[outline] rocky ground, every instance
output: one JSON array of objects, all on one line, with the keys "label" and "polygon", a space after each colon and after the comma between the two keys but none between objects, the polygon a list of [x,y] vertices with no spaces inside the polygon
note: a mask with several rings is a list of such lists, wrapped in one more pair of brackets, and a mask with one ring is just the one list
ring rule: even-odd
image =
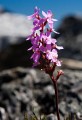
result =
[{"label": "rocky ground", "polygon": [[[31,115],[34,108],[34,110],[38,117],[41,113],[42,116],[43,114],[47,115],[47,120],[56,120],[55,94],[53,86],[51,81],[48,75],[44,73],[44,72],[37,69],[31,69],[32,63],[30,59],[32,52],[27,52],[27,50],[31,45],[30,43],[25,41],[26,37],[29,33],[29,29],[32,27],[32,23],[28,21],[27,22],[26,16],[18,15],[6,10],[2,9],[0,9],[0,120],[23,120],[24,118],[24,114],[25,112]],[[53,37],[57,38],[58,42],[58,44],[64,46],[64,50],[60,51],[59,53],[59,57],[63,60],[62,67],[64,74],[59,80],[58,82],[59,100],[59,108],[61,119],[62,120],[64,120],[64,116],[66,116],[70,112],[72,116],[72,120],[74,120],[73,117],[74,113],[78,114],[77,115],[77,120],[82,120],[81,113],[82,115],[82,19],[81,17],[73,16],[69,16],[64,19],[59,26],[57,30],[57,31],[61,33],[62,34],[56,35],[53,34]],[[3,22],[4,24],[1,23]],[[22,67],[17,67],[20,66]]]},{"label": "rocky ground", "polygon": [[[49,115],[46,117],[50,119],[48,120],[53,120],[53,113],[56,113],[55,102],[55,95],[53,86],[49,76],[42,71],[35,69],[27,68],[29,69],[18,67],[16,68],[8,70],[5,70],[0,73],[0,116],[1,120],[23,120],[24,116],[24,112],[27,112],[29,115],[32,114],[33,108],[37,115],[42,114]],[[61,118],[61,120],[63,120],[65,115],[66,115],[69,113],[74,113],[76,112],[79,116],[81,112],[82,114],[82,71],[80,70],[75,70],[77,69],[72,70],[64,68],[63,71],[64,71],[64,75],[62,76],[61,77],[58,82],[59,98],[59,107]],[[56,120],[55,117],[54,120]],[[54,74],[56,74],[55,72]],[[78,120],[80,120],[79,118]],[[55,116],[56,118],[56,115]]]}]

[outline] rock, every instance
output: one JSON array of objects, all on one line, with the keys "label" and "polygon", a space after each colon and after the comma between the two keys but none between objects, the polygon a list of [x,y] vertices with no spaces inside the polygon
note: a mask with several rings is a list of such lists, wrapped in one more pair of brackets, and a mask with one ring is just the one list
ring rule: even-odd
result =
[{"label": "rock", "polygon": [[78,103],[77,99],[73,99],[72,101],[71,99],[71,102],[67,104],[66,112],[67,110],[68,112],[69,113],[74,113],[72,112],[76,113],[80,111],[79,106],[79,101]]},{"label": "rock", "polygon": [[33,62],[30,58],[32,54],[32,51],[28,52],[27,53],[27,49],[31,46],[31,43],[25,41],[21,43],[16,45],[12,45],[8,48],[4,50],[6,51],[2,51],[0,54],[0,71],[4,69],[8,69],[16,67],[32,67],[32,64]]},{"label": "rock", "polygon": [[1,5],[0,6],[0,14],[7,13],[13,12],[5,8]]},{"label": "rock", "polygon": [[47,120],[57,120],[57,119],[56,115],[52,114],[51,114],[47,116]]},{"label": "rock", "polygon": [[27,36],[28,35],[30,34],[30,31],[32,27],[32,21],[27,20],[27,17],[23,15],[14,13],[13,12],[9,12],[7,9],[7,12],[4,8],[0,8],[0,12],[1,10],[0,15],[0,51],[2,51],[2,49],[7,48],[9,45],[14,44],[21,43],[21,41],[25,41],[24,40]]},{"label": "rock", "polygon": [[62,116],[65,116],[67,114],[66,111],[66,102],[65,101],[61,101],[59,105],[59,110]]},{"label": "rock", "polygon": [[[27,112],[27,114],[31,115],[33,110],[33,108],[39,119],[39,117],[40,113],[41,115],[45,114],[47,117],[47,119],[52,119],[50,120],[56,119],[56,114],[54,116],[54,113],[56,113],[55,98],[55,95],[53,85],[48,75],[44,72],[37,69],[25,68],[18,67],[13,69],[3,71],[1,72],[0,73],[1,78],[5,77],[4,78],[2,82],[2,79],[0,79],[1,83],[0,88],[0,107],[4,109],[5,110],[4,114],[7,115],[8,119],[14,120],[16,119],[20,119],[20,120],[24,119],[24,112]],[[63,120],[66,115],[70,113],[73,117],[75,115],[71,113],[78,113],[78,111],[81,115],[82,109],[82,97],[81,99],[82,89],[81,85],[82,81],[82,72],[79,70],[73,70],[63,69],[64,73],[64,75],[60,77],[59,81],[58,82],[59,100],[59,108],[61,120]],[[9,80],[10,81],[6,82],[6,77],[3,76],[8,76]],[[54,76],[56,74],[55,72]],[[1,115],[2,117],[2,114]]]},{"label": "rock", "polygon": [[62,65],[62,69],[63,68],[73,69],[82,70],[82,61],[81,61],[70,59],[63,58],[62,61],[63,61]]},{"label": "rock", "polygon": [[77,112],[76,114],[77,120],[82,120],[82,116],[80,112]]},{"label": "rock", "polygon": [[0,107],[0,119],[3,120],[7,120],[7,117],[6,112],[4,108]]},{"label": "rock", "polygon": [[[28,51],[26,50],[32,45],[28,42],[27,44],[26,39],[26,38],[30,33],[31,28],[32,30],[32,21],[27,19],[27,16],[19,14],[13,13],[15,12],[9,11],[7,10],[2,7],[0,7],[0,70],[5,69],[13,68],[14,67],[23,65],[21,66],[27,66],[29,67],[31,63],[30,60],[31,54],[26,52]],[[28,65],[26,64],[27,62],[28,59]],[[22,49],[22,53],[21,51]],[[18,58],[18,62],[17,60]]]},{"label": "rock", "polygon": [[57,38],[58,42],[58,44],[63,46],[64,48],[64,50],[62,51],[60,51],[60,55],[58,56],[65,58],[75,59],[78,60],[82,60],[82,46],[81,48],[82,40],[81,38],[82,34],[82,18],[78,16],[72,16],[74,15],[66,17],[62,20],[62,21],[58,28],[57,27],[57,31],[61,34],[57,35],[53,34],[53,37]]},{"label": "rock", "polygon": [[48,86],[44,88],[45,93],[47,93],[51,95],[54,95],[55,94],[54,89],[52,85],[48,85]]}]

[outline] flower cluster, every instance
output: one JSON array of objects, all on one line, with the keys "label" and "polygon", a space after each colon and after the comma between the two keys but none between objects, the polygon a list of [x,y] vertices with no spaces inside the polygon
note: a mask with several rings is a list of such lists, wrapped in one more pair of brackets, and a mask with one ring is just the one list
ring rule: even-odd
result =
[{"label": "flower cluster", "polygon": [[45,69],[47,73],[48,72],[49,72],[50,69],[54,69],[56,65],[57,66],[61,66],[61,62],[58,58],[58,50],[60,50],[64,48],[61,46],[57,46],[56,41],[57,43],[57,40],[51,37],[51,33],[54,32],[57,34],[60,34],[54,30],[53,27],[53,23],[58,20],[54,19],[53,20],[53,15],[50,9],[46,14],[43,10],[42,13],[43,17],[42,18],[39,14],[40,10],[36,7],[35,6],[34,14],[33,14],[29,16],[28,17],[29,20],[31,20],[32,18],[33,22],[33,26],[35,27],[33,27],[31,35],[30,34],[27,38],[27,40],[30,40],[32,45],[32,47],[27,50],[33,50],[33,56],[32,54],[31,59],[33,59],[34,63],[33,62],[33,66],[37,66],[37,65],[41,67],[41,69]]}]

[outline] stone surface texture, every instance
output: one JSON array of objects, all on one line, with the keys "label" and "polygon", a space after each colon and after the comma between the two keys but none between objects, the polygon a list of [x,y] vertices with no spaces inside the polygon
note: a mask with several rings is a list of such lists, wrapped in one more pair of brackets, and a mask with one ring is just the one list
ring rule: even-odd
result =
[{"label": "stone surface texture", "polygon": [[[22,120],[24,116],[24,112],[26,112],[30,115],[32,114],[33,108],[38,117],[41,113],[43,116],[43,114],[47,115],[48,119],[52,118],[51,120],[53,120],[53,116],[55,112],[55,116],[54,119],[56,116],[55,99],[55,95],[53,85],[48,75],[44,72],[37,69],[35,69],[27,68],[29,69],[18,67],[13,69],[7,70],[5,70],[0,73],[0,116],[1,118],[2,116],[3,120],[7,120],[5,118],[8,118],[8,120],[15,120],[19,119]],[[78,70],[80,71],[75,70],[63,69],[64,73],[63,77],[62,75],[58,82],[59,100],[59,107],[61,118],[63,120],[66,115],[68,115],[68,113],[81,113],[82,111],[82,71]],[[55,72],[54,75],[56,74]]]}]

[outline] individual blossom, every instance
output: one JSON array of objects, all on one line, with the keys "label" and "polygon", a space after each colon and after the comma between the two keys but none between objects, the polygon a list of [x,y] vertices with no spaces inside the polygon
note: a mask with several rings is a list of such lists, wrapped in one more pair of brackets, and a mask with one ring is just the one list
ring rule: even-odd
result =
[{"label": "individual blossom", "polygon": [[53,51],[47,51],[47,54],[46,55],[47,59],[51,60],[51,62],[55,62],[56,63],[58,56],[57,50],[55,49],[51,50]]},{"label": "individual blossom", "polygon": [[53,29],[53,25],[54,21],[58,21],[55,19],[53,19],[53,15],[50,9],[46,14],[43,10],[42,13],[42,15],[45,17],[48,23],[49,27]]},{"label": "individual blossom", "polygon": [[37,66],[39,63],[40,53],[37,49],[37,51],[35,51],[31,57],[34,61],[34,62],[33,66]]},{"label": "individual blossom", "polygon": [[34,19],[32,18],[38,17],[39,13],[39,9],[36,7],[35,6],[34,12],[35,13],[27,17],[29,20]]}]

